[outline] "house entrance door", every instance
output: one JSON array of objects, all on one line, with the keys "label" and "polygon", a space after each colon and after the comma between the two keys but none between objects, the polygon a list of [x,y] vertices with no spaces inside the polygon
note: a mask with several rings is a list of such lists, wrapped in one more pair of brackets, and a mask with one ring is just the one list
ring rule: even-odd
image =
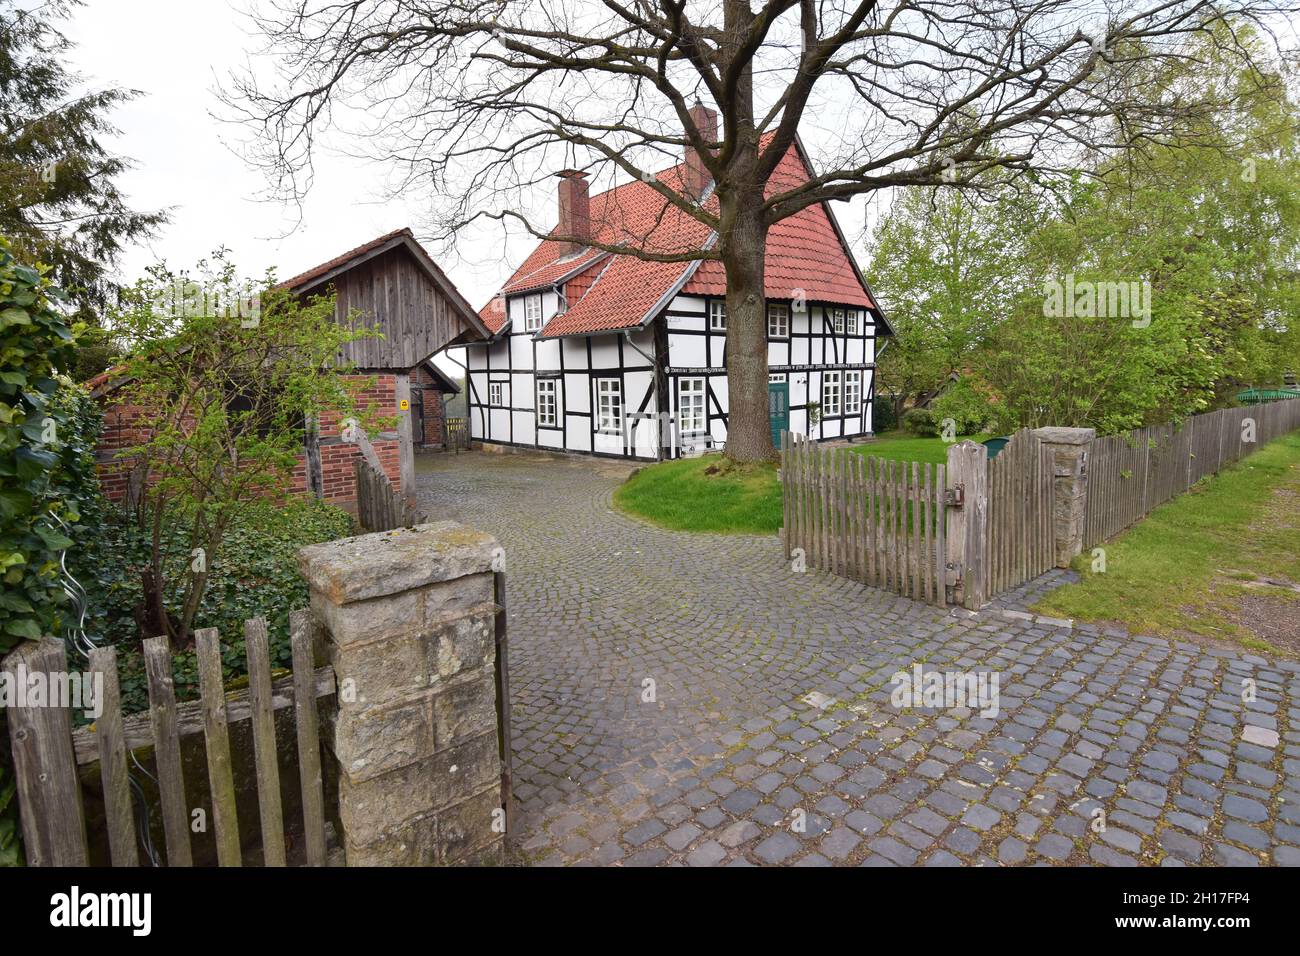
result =
[{"label": "house entrance door", "polygon": [[773,444],[776,448],[780,449],[781,433],[788,429],[789,417],[789,386],[788,382],[769,382],[769,414]]}]

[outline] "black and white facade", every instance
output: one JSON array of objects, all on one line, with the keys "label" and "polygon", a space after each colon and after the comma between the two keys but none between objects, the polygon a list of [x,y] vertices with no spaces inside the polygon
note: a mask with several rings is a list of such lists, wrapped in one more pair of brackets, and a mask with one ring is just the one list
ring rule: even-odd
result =
[{"label": "black and white facade", "polygon": [[[467,347],[467,387],[471,435],[475,440],[498,444],[651,460],[725,446],[729,405],[726,374],[726,311],[723,297],[679,293],[648,323],[628,331],[541,337],[542,317],[555,315],[562,303],[555,288],[506,296],[507,321],[492,343]],[[788,429],[817,439],[848,438],[870,434],[877,324],[871,311],[860,307],[775,299],[767,304],[769,381],[788,383]]]}]

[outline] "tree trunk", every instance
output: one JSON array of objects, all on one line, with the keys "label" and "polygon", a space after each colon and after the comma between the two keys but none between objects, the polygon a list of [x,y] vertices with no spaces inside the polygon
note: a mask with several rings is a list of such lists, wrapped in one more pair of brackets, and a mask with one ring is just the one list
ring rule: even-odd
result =
[{"label": "tree trunk", "polygon": [[727,280],[727,315],[726,358],[728,391],[727,456],[738,464],[773,460],[776,454],[771,435],[769,414],[767,329],[764,285],[767,227],[763,224],[761,210],[763,194],[761,188],[740,193],[719,195],[724,240],[720,250]]},{"label": "tree trunk", "polygon": [[726,358],[728,389],[728,408],[726,454],[734,463],[768,462],[776,457],[770,429],[768,390],[768,352],[764,283],[767,230],[763,208],[765,185],[758,173],[760,136],[754,124],[753,61],[742,51],[755,19],[748,0],[724,0],[724,28],[720,46],[729,67],[741,58],[731,101],[720,103],[733,149],[725,175],[718,184],[719,216],[719,249],[727,280],[727,317]]}]

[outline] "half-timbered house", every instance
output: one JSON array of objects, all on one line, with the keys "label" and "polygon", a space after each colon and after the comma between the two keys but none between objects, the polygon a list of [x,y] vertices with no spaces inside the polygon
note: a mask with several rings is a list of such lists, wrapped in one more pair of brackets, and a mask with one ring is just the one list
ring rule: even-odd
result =
[{"label": "half-timbered house", "polygon": [[[725,445],[728,419],[725,276],[719,261],[657,262],[547,238],[540,243],[480,313],[492,339],[467,347],[467,395],[472,438],[485,443],[645,459],[671,457]],[[817,439],[850,438],[871,433],[876,343],[890,329],[827,204],[806,208],[771,228],[766,253],[767,337],[773,423]],[[632,181],[591,197],[582,171],[559,172],[559,220],[554,234],[586,236],[603,245],[632,244],[662,253],[707,248],[717,240],[706,226],[673,205],[647,182]],[[683,163],[656,175],[656,179],[678,192],[710,202],[711,186],[703,164],[689,149]],[[810,177],[811,164],[797,141],[779,163],[767,189],[781,192]],[[696,122],[716,133],[716,115],[697,105]]]}]

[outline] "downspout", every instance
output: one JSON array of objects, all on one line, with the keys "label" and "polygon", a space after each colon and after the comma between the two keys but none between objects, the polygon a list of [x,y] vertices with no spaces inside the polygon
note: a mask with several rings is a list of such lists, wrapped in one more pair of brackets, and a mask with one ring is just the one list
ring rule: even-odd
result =
[{"label": "downspout", "polygon": [[[655,356],[647,353],[634,343],[631,337],[631,329],[625,329],[623,333],[624,339],[629,346],[649,361],[652,369],[652,388],[656,388],[656,398],[657,394],[656,384],[660,370],[658,361]],[[656,447],[656,461],[663,461],[663,451],[661,437],[658,433],[655,437]],[[660,416],[666,413],[665,409],[658,410]]]}]

